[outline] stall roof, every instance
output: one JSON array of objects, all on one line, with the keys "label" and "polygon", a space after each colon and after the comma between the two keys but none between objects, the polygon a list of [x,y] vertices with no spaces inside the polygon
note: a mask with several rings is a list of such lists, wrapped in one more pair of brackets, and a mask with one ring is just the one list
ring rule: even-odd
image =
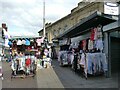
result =
[{"label": "stall roof", "polygon": [[36,38],[42,38],[42,36],[14,36],[10,39],[12,40],[13,39],[20,39],[27,38],[31,39]]},{"label": "stall roof", "polygon": [[117,19],[118,21],[118,17],[116,16],[107,15],[97,11],[96,12],[85,18],[78,23],[74,26],[68,30],[64,33],[58,36],[57,39],[60,39],[70,37],[70,38],[73,37],[80,35],[83,31],[84,32],[89,29],[93,27],[95,27],[99,25],[102,25],[103,26],[111,23],[116,21]]},{"label": "stall roof", "polygon": [[119,20],[110,24],[104,26],[103,29],[104,32],[108,32],[109,30],[109,32],[114,30],[118,30],[119,29],[120,31],[120,18]]}]

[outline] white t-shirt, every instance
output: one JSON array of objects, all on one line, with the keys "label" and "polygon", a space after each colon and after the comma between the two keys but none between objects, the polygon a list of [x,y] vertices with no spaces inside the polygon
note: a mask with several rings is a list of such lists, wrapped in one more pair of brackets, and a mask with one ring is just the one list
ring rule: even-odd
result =
[{"label": "white t-shirt", "polygon": [[24,46],[26,42],[23,38],[22,43]]},{"label": "white t-shirt", "polygon": [[22,45],[22,41],[20,40],[18,40],[17,43],[17,45]]}]

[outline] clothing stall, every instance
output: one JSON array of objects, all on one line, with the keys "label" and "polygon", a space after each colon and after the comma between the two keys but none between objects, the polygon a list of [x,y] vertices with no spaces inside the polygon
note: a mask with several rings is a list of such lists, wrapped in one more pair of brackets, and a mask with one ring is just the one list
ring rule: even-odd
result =
[{"label": "clothing stall", "polygon": [[18,56],[14,56],[14,59],[12,59],[11,66],[12,72],[11,79],[17,77],[23,77],[24,78],[30,76],[34,77],[36,73],[36,61],[34,56],[25,56],[20,53],[20,55]]},{"label": "clothing stall", "polygon": [[44,37],[29,37],[31,38],[25,37],[27,38],[23,37],[24,38],[20,37],[18,37],[20,38],[13,38],[9,40],[8,44],[10,48],[11,61],[11,65],[12,73],[11,78],[16,77],[26,77],[30,76],[34,77],[36,73],[36,69],[37,71],[40,67],[43,68],[49,68],[51,65],[51,60],[49,50],[50,50],[50,46],[45,47],[41,46],[44,44]]},{"label": "clothing stall", "polygon": [[25,38],[19,37],[21,38],[18,38],[10,39],[8,43],[10,50],[9,50],[11,57],[11,71],[12,69],[11,79],[17,77],[23,77],[23,78],[31,76],[34,77],[36,74],[37,63],[37,59],[39,59],[36,54],[41,47],[41,43],[43,43],[43,38],[39,37]]},{"label": "clothing stall", "polygon": [[73,60],[74,54],[73,56],[72,50],[70,50],[69,46],[70,48],[70,41],[71,43],[70,39],[66,38],[68,39],[60,40],[59,45],[60,45],[60,49],[58,57],[58,61],[60,62],[60,66],[70,65],[73,63],[71,63]]},{"label": "clothing stall", "polygon": [[82,73],[85,77],[87,80],[89,74],[90,75],[101,75],[105,74],[106,70],[107,72],[107,67],[106,56],[104,52],[103,51],[104,46],[102,30],[102,26],[100,26],[96,27],[90,28],[90,32],[87,36],[87,38],[85,35],[85,38],[82,38],[81,36],[80,40],[79,40],[76,42],[74,43],[77,43],[76,51],[75,51],[73,63],[74,63],[72,67],[75,71],[75,72]]}]

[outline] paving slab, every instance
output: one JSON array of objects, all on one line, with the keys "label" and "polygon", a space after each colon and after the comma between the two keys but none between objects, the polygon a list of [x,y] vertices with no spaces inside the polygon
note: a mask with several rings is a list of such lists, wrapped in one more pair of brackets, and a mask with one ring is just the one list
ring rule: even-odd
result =
[{"label": "paving slab", "polygon": [[37,75],[37,80],[38,88],[64,88],[64,87],[58,77],[54,71],[52,67],[48,68],[39,69],[37,70],[37,74],[36,77]]}]

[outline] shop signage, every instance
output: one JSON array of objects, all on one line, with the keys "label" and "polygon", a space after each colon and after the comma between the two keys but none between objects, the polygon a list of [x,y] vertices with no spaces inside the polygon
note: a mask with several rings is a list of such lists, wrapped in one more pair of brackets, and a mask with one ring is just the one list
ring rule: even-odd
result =
[{"label": "shop signage", "polygon": [[114,15],[119,15],[119,5],[116,3],[112,3],[108,2],[110,3],[106,2],[104,4],[104,12],[105,14]]}]

